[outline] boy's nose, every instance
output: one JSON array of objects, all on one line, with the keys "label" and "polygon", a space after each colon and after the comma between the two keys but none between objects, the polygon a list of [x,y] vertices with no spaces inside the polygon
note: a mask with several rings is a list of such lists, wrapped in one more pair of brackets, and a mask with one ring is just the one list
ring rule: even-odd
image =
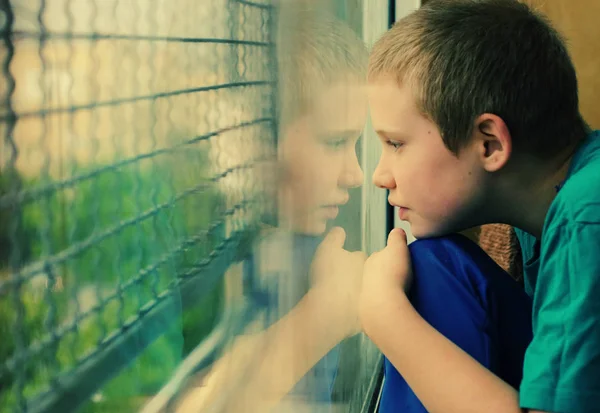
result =
[{"label": "boy's nose", "polygon": [[341,187],[348,188],[353,188],[361,186],[363,182],[364,176],[356,155],[357,154],[353,154],[352,158],[347,162],[344,169],[341,174],[339,183]]},{"label": "boy's nose", "polygon": [[381,160],[380,160],[373,174],[372,178],[374,185],[380,188],[385,189],[391,189],[395,188],[395,182],[392,175],[383,167]]}]

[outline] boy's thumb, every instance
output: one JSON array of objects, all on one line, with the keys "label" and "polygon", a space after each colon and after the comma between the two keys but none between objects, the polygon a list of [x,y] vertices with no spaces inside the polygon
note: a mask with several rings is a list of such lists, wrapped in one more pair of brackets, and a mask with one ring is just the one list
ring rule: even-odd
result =
[{"label": "boy's thumb", "polygon": [[400,228],[395,228],[389,233],[388,237],[387,246],[395,247],[398,246],[406,246],[407,244],[407,236],[405,231]]},{"label": "boy's thumb", "polygon": [[333,227],[326,236],[323,242],[325,244],[336,247],[343,248],[346,238],[346,234],[343,228],[339,227]]}]

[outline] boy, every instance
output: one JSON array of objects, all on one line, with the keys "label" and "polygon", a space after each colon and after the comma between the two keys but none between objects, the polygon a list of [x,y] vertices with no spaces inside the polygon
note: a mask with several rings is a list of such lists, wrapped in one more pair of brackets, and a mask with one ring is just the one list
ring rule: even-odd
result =
[{"label": "boy", "polygon": [[[399,22],[374,46],[369,65],[369,100],[374,127],[385,146],[373,179],[376,185],[388,190],[390,203],[399,207],[400,218],[408,221],[416,238],[436,238],[422,252],[437,248],[445,254],[427,256],[439,264],[436,271],[454,274],[452,294],[439,297],[439,311],[448,311],[443,302],[465,300],[472,304],[473,319],[487,320],[473,329],[485,338],[476,352],[485,353],[482,357],[457,344],[427,321],[407,295],[411,283],[422,287],[421,276],[434,280],[437,274],[425,274],[413,265],[420,240],[408,247],[401,229],[390,232],[387,248],[366,260],[359,310],[362,327],[429,412],[574,412],[597,411],[600,399],[600,134],[591,132],[579,114],[576,74],[565,46],[548,22],[527,6],[513,0],[452,0],[431,2]],[[500,222],[516,226],[523,251],[526,293],[534,300],[531,315],[527,314],[527,302],[516,292],[495,294],[497,275],[492,282],[479,251],[450,233],[483,224]],[[525,346],[522,380],[509,380],[495,356],[510,327],[500,314],[507,298],[517,300],[524,313],[520,317],[532,319],[533,339],[526,346],[527,332],[519,329],[514,352]],[[380,411],[421,411],[405,400],[395,402],[391,395]],[[482,296],[479,283],[488,283]]]}]

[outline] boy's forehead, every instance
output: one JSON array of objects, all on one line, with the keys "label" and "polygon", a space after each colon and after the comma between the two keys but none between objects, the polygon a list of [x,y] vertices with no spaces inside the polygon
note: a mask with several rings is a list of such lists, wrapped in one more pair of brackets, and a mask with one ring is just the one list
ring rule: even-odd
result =
[{"label": "boy's forehead", "polygon": [[367,100],[367,93],[366,84],[362,84],[358,82],[345,81],[339,82],[324,88],[317,95],[315,101],[315,107],[329,107],[338,105],[342,102],[351,101],[357,102],[357,104],[366,104]]},{"label": "boy's forehead", "polygon": [[338,84],[324,90],[314,101],[313,113],[316,121],[321,124],[325,124],[335,129],[362,129],[366,120],[368,108],[366,85],[343,83],[345,84]]},{"label": "boy's forehead", "polygon": [[394,78],[384,78],[369,82],[368,89],[368,98],[371,115],[374,125],[378,129],[392,129],[404,123],[409,119],[420,115],[417,109],[413,94],[411,90],[408,86],[400,86]]},{"label": "boy's forehead", "polygon": [[397,80],[390,76],[383,76],[368,82],[367,88],[369,101],[376,100],[379,102],[384,101],[394,101],[395,103],[394,107],[415,107],[414,95],[411,87],[407,83],[400,84]]}]

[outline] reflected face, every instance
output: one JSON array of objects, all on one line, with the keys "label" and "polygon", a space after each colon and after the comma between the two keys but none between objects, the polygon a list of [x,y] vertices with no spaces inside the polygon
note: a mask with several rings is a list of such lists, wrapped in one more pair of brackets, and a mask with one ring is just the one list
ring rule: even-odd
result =
[{"label": "reflected face", "polygon": [[363,181],[363,176],[356,153],[356,146],[366,120],[367,112],[366,89],[358,86],[339,85],[330,88],[315,100],[312,110],[292,123],[286,128],[280,148],[283,167],[280,206],[284,222],[297,232],[316,235],[324,233],[328,221],[336,218],[340,207],[349,201],[348,189],[360,186]]},{"label": "reflected face", "polygon": [[468,146],[461,150],[458,157],[445,146],[437,126],[417,109],[411,90],[406,86],[400,87],[393,78],[381,78],[369,85],[368,96],[373,126],[383,145],[382,155],[373,176],[374,184],[389,191],[389,202],[393,205],[400,207],[400,219],[408,221],[411,227],[411,231],[416,238],[436,236],[470,227],[474,218],[474,213],[482,198],[480,188],[483,177],[481,169],[477,167],[477,152]]}]

